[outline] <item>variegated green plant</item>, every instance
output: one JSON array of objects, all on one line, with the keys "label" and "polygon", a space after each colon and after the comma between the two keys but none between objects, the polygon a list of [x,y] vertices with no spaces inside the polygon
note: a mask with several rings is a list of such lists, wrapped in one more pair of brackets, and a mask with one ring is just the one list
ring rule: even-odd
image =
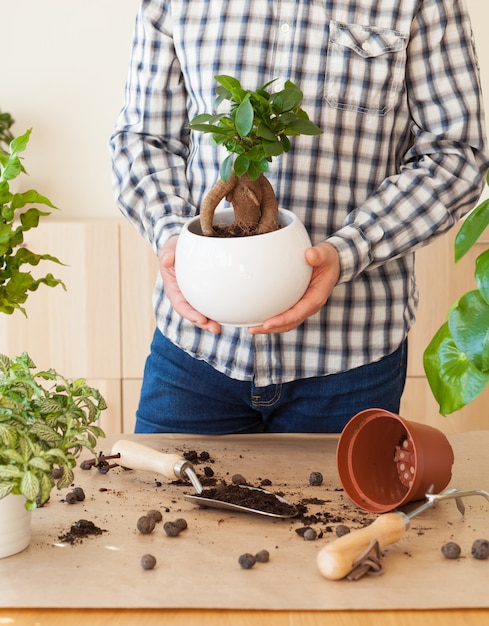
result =
[{"label": "variegated green plant", "polygon": [[52,488],[67,488],[73,481],[73,469],[81,452],[86,448],[93,453],[98,437],[104,437],[105,433],[97,424],[101,413],[106,407],[105,400],[97,390],[89,386],[84,379],[68,380],[53,370],[35,371],[35,366],[26,352],[13,359],[0,354],[0,499],[11,494],[22,494],[26,499],[26,508],[30,510],[42,505],[49,499]]}]

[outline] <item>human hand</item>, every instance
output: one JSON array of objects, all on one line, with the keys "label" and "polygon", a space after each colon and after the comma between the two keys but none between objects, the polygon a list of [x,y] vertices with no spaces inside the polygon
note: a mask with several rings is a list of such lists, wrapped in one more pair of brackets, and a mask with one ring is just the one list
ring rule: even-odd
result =
[{"label": "human hand", "polygon": [[329,297],[340,276],[340,265],[338,253],[334,247],[327,243],[321,243],[306,250],[305,255],[307,263],[313,267],[311,280],[306,291],[300,300],[292,307],[283,313],[265,320],[262,325],[249,327],[247,331],[251,334],[266,334],[287,332],[297,327],[306,319],[321,309]]},{"label": "human hand", "polygon": [[221,326],[215,321],[209,319],[197,311],[190,305],[181,292],[176,279],[175,268],[175,250],[177,242],[177,236],[170,238],[158,254],[159,266],[165,289],[165,292],[171,303],[175,311],[182,317],[188,320],[201,329],[217,334],[221,332]]}]

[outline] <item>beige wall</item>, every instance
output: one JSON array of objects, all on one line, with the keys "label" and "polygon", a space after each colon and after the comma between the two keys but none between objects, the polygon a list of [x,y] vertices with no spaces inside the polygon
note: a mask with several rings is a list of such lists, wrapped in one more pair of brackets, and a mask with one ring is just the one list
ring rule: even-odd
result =
[{"label": "beige wall", "polygon": [[140,0],[1,0],[1,32],[0,109],[11,113],[16,121],[14,129],[18,135],[31,126],[33,130],[24,163],[29,173],[29,186],[48,196],[62,211],[62,218],[119,217],[112,195],[108,149],[108,139],[122,102],[134,17]]},{"label": "beige wall", "polygon": [[[140,0],[1,0],[1,36],[0,109],[11,112],[16,120],[15,132],[20,133],[32,126],[34,131],[24,163],[30,175],[29,185],[47,196],[62,209],[62,218],[119,216],[112,197],[107,142],[121,104],[134,16]],[[484,89],[489,111],[489,39],[485,32],[489,16],[488,0],[467,0],[471,12],[483,77]]]}]

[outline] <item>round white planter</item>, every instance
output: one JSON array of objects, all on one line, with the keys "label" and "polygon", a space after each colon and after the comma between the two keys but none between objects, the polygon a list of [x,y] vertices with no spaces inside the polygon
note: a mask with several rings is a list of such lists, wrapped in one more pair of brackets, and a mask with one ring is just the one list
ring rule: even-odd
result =
[{"label": "round white planter", "polygon": [[[281,209],[279,215],[280,229],[274,232],[246,237],[228,238],[206,237],[202,235],[199,216],[195,217],[185,224],[177,243],[175,268],[178,285],[188,302],[203,315],[224,325],[243,326],[258,325],[268,318],[286,311],[300,299],[309,285],[312,269],[305,260],[305,250],[312,245],[309,236],[304,226],[293,212]],[[214,223],[232,223],[235,217],[232,208],[216,210]]]},{"label": "round white planter", "polygon": [[11,556],[27,548],[30,542],[31,534],[31,512],[25,509],[25,497],[21,495],[10,495],[0,499],[0,558]]}]

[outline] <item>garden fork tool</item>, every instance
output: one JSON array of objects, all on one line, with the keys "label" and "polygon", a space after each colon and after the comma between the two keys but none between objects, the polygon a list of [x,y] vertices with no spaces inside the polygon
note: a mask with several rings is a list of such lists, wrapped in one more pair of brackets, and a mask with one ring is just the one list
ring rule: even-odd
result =
[{"label": "garden fork tool", "polygon": [[[480,495],[489,500],[489,492],[481,490],[473,490],[461,491],[455,488],[449,488],[437,494],[427,493],[425,502],[409,513],[398,511],[387,513],[380,516],[370,525],[345,535],[327,544],[317,555],[317,563],[319,570],[324,577],[331,580],[337,580],[348,577],[355,581],[356,577],[351,575],[362,562],[362,560],[374,550],[380,555],[380,550],[386,546],[397,542],[409,528],[411,519],[433,506],[440,500],[455,498],[459,512],[464,515],[465,509],[461,498],[467,496]],[[379,565],[374,569],[381,570]]]}]

